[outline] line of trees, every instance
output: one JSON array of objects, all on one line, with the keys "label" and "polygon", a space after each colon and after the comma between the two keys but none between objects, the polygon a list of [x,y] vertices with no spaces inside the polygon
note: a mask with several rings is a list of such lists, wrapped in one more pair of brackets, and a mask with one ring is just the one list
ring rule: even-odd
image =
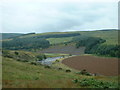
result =
[{"label": "line of trees", "polygon": [[30,37],[33,38],[57,38],[68,37],[79,36],[81,34],[77,33],[70,33],[66,34],[52,34],[42,35]]},{"label": "line of trees", "polygon": [[73,40],[76,44],[76,48],[79,48],[81,46],[85,46],[86,47],[85,52],[85,53],[90,54],[94,54],[107,56],[114,57],[120,57],[120,45],[109,45],[101,44],[107,41],[100,38],[94,37],[78,36],[80,37],[77,37],[73,38]]},{"label": "line of trees", "polygon": [[[8,41],[3,41],[2,44],[2,48],[4,49],[17,50],[21,49],[28,50],[32,50],[41,49],[48,48],[50,46],[50,42],[47,40],[45,39],[50,38],[58,38],[69,37],[81,35],[78,33],[68,33],[66,34],[49,34],[45,35],[33,36],[24,38],[14,37],[12,40]],[[28,33],[28,35],[31,34],[36,34],[34,33]]]},{"label": "line of trees", "polygon": [[103,55],[107,56],[116,57],[120,58],[120,45],[100,45],[95,48],[93,49],[95,50],[91,50],[91,53],[94,53],[98,55]]},{"label": "line of trees", "polygon": [[48,48],[50,45],[49,41],[44,39],[40,39],[32,38],[33,39],[29,38],[15,38],[17,39],[13,38],[15,39],[8,41],[3,41],[2,44],[3,49],[17,50],[22,49],[28,49],[26,50],[33,49],[44,48]]},{"label": "line of trees", "polygon": [[97,45],[105,42],[107,40],[100,39],[102,38],[92,37],[81,36],[73,38],[73,41],[76,42],[76,48],[79,48],[81,46],[85,46],[86,48],[86,50],[87,54],[89,50],[93,47]]}]

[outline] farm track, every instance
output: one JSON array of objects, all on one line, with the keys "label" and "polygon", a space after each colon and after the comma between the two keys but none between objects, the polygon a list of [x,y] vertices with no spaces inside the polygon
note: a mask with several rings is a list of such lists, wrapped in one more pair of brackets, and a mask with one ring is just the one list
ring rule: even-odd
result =
[{"label": "farm track", "polygon": [[70,67],[75,69],[80,70],[86,69],[88,72],[92,73],[96,73],[101,75],[110,76],[117,76],[118,74],[118,59],[116,58],[106,58],[91,56],[76,56],[74,57],[68,58],[63,60],[62,63]]}]

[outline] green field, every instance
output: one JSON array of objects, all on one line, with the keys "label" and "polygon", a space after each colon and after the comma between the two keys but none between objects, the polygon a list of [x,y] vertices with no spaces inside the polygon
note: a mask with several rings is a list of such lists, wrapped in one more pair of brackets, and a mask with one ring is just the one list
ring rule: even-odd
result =
[{"label": "green field", "polygon": [[[111,45],[115,45],[118,44],[118,31],[116,30],[112,30],[110,31],[81,31],[77,32],[79,33],[84,36],[84,35],[87,36],[95,37],[99,37],[106,40],[107,41],[103,44]],[[54,38],[50,38],[48,39],[51,43],[52,44],[60,43],[64,41],[67,42],[71,40],[72,40],[73,37],[69,38],[56,38],[58,39]]]},{"label": "green field", "polygon": [[21,36],[18,38],[26,38],[35,36],[46,35],[59,34],[64,34],[75,33],[73,32],[48,32],[44,33],[39,33],[28,35]]},{"label": "green field", "polygon": [[103,44],[111,45],[115,45],[118,44],[118,30],[112,30],[110,31],[87,31],[79,32],[83,35],[95,37],[99,37],[107,41]]},{"label": "green field", "polygon": [[47,39],[50,43],[51,44],[58,44],[67,42],[71,41],[73,37],[66,37],[64,38],[51,38]]}]

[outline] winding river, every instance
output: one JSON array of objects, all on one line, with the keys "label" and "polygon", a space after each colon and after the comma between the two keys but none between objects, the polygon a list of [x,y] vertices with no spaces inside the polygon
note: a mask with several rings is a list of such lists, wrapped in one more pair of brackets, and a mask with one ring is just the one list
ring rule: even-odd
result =
[{"label": "winding river", "polygon": [[55,61],[58,59],[63,58],[61,57],[52,57],[45,59],[41,61],[36,61],[39,62],[44,65],[49,65],[49,66]]}]

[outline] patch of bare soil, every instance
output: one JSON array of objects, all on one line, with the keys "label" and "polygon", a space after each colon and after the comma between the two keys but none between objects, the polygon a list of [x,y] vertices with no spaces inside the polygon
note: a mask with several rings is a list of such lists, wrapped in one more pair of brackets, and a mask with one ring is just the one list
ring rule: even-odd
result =
[{"label": "patch of bare soil", "polygon": [[66,54],[79,55],[84,54],[85,47],[81,47],[77,49],[76,50],[75,46],[69,45],[65,46],[54,46],[47,49],[41,50],[40,53],[61,53]]},{"label": "patch of bare soil", "polygon": [[114,76],[118,75],[118,59],[116,58],[106,58],[91,56],[77,56],[69,58],[63,60],[62,63],[70,67],[75,69],[80,70],[86,69],[88,72],[95,73],[102,75],[109,76]]}]

